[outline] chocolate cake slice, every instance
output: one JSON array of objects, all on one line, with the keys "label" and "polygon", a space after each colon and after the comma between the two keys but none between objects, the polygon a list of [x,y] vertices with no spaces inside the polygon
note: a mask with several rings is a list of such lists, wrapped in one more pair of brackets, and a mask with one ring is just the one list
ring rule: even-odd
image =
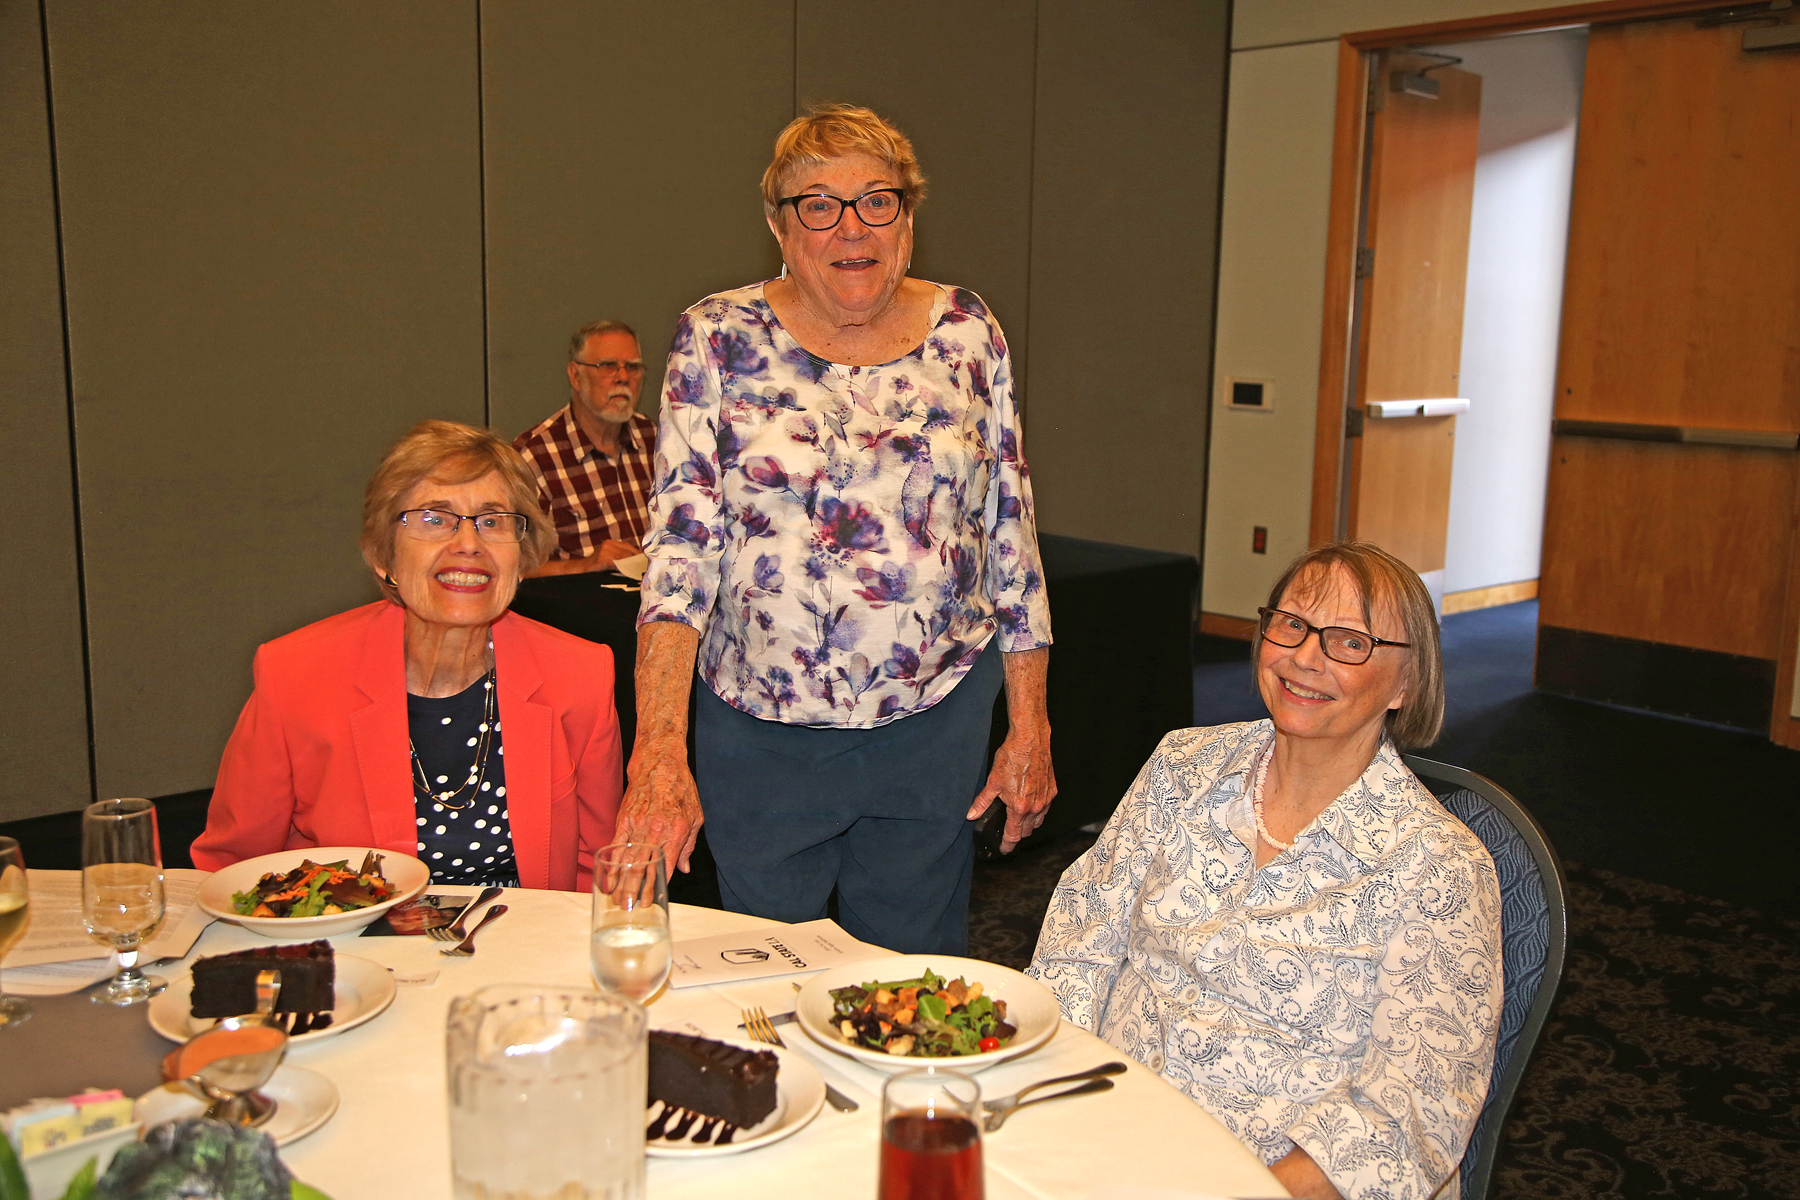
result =
[{"label": "chocolate cake slice", "polygon": [[198,959],[192,966],[191,1014],[201,1019],[249,1015],[256,1011],[256,977],[260,971],[274,969],[280,973],[281,985],[274,1012],[295,1015],[292,1032],[297,1033],[328,1026],[335,1003],[335,967],[332,946],[323,939],[312,943],[264,947]]},{"label": "chocolate cake slice", "polygon": [[652,1030],[648,1036],[648,1097],[744,1129],[755,1125],[775,1110],[779,1060],[769,1051],[753,1051],[695,1036]]}]

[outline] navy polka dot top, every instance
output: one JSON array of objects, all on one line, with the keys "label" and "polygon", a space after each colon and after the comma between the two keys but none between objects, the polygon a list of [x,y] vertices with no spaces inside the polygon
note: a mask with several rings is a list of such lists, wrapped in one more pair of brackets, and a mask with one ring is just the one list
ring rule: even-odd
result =
[{"label": "navy polka dot top", "polygon": [[[520,886],[507,807],[503,750],[498,719],[487,731],[488,691],[495,686],[492,672],[459,694],[441,699],[408,695],[409,728],[417,763],[413,770],[417,832],[417,856],[429,866],[433,883]],[[439,801],[437,794],[452,793],[448,801]]]}]

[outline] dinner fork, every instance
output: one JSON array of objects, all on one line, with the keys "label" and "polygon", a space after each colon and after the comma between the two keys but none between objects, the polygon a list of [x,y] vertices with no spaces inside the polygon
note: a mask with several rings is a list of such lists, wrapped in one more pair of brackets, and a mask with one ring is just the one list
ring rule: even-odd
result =
[{"label": "dinner fork", "polygon": [[[1053,1079],[1042,1079],[1007,1096],[982,1102],[987,1114],[981,1128],[990,1134],[1005,1124],[1007,1118],[1018,1110],[1033,1105],[1042,1105],[1046,1099],[1061,1099],[1065,1096],[1086,1096],[1091,1092],[1104,1092],[1112,1087],[1112,1080],[1102,1077],[1125,1073],[1125,1063],[1106,1063],[1102,1066]],[[1085,1078],[1088,1082],[1050,1096],[1040,1096],[1035,1099],[1024,1099],[1027,1093],[1057,1083],[1079,1083]]]},{"label": "dinner fork", "polygon": [[504,904],[495,904],[485,912],[480,921],[457,945],[440,951],[443,956],[469,957],[474,954],[474,939],[481,930],[508,911],[508,906]]},{"label": "dinner fork", "polygon": [[469,904],[464,908],[454,923],[444,927],[430,927],[425,930],[426,934],[433,939],[444,941],[460,941],[467,935],[467,923],[478,908],[503,894],[504,888],[497,886],[491,886],[486,888]]},{"label": "dinner fork", "polygon": [[[786,1049],[785,1043],[775,1029],[762,1008],[758,1006],[742,1010],[743,1026],[752,1040]],[[825,1084],[826,1100],[839,1112],[856,1112],[859,1105],[829,1084]]]}]

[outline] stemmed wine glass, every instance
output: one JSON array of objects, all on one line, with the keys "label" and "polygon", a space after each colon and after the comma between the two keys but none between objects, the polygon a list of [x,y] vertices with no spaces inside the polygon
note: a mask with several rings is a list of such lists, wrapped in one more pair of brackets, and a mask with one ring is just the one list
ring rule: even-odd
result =
[{"label": "stemmed wine glass", "polygon": [[[23,937],[29,925],[29,896],[24,861],[19,843],[11,837],[0,837],[0,962]],[[7,998],[0,987],[0,1028],[19,1024],[30,1018],[34,1010],[28,1002],[17,997]]]},{"label": "stemmed wine glass", "polygon": [[148,799],[128,798],[96,802],[87,807],[82,818],[83,920],[91,937],[114,950],[116,974],[105,989],[91,997],[95,1003],[123,1006],[141,1003],[164,989],[166,981],[143,973],[136,968],[140,946],[154,935],[165,915],[165,899],[155,807]]},{"label": "stemmed wine glass", "polygon": [[600,849],[595,858],[590,954],[594,978],[602,989],[642,1002],[659,990],[668,977],[672,965],[666,871],[663,850],[656,844],[619,842]]}]

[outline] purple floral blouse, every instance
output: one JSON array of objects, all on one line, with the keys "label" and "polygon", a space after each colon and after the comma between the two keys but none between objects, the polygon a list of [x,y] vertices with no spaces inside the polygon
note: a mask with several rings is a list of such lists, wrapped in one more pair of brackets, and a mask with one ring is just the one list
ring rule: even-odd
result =
[{"label": "purple floral blouse", "polygon": [[812,726],[872,728],[929,707],[952,690],[997,630],[1003,652],[1045,647],[1051,640],[1026,464],[1021,453],[1008,350],[999,326],[975,293],[939,286],[928,338],[915,351],[884,365],[853,368],[813,358],[779,323],[758,285],[708,297],[680,316],[668,364],[639,623],[674,619],[702,631],[699,674],[721,699],[759,718]]}]

